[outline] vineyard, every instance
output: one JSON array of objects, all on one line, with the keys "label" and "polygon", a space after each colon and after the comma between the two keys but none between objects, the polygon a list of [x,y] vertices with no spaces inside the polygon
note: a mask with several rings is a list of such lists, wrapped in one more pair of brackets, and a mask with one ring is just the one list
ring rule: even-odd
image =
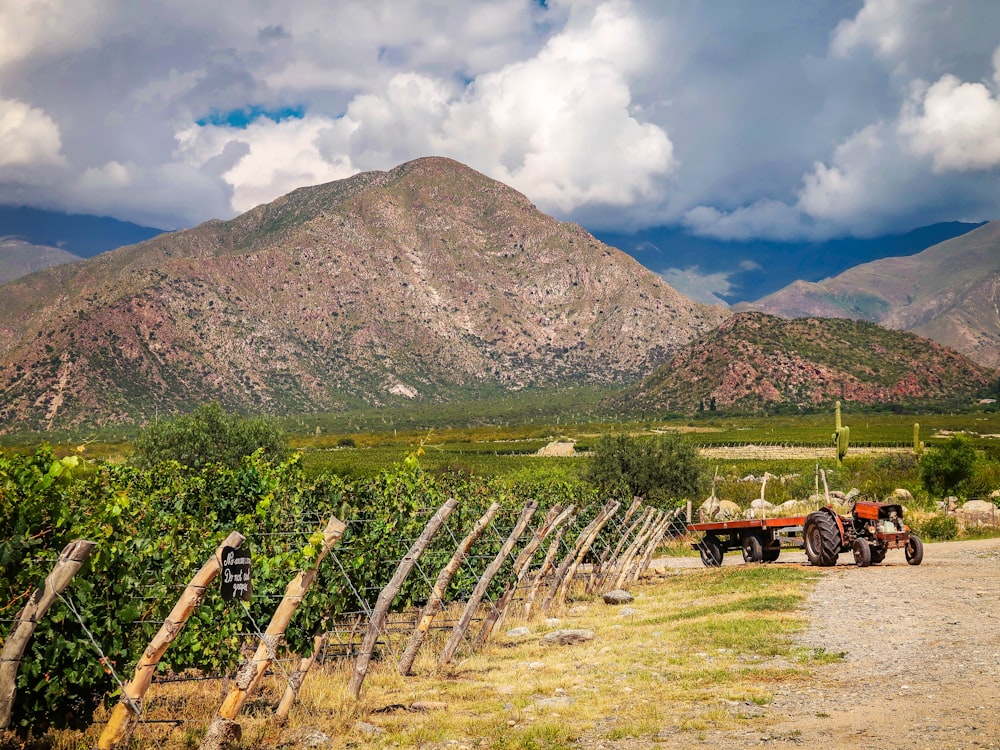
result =
[{"label": "vineyard", "polygon": [[[55,728],[88,726],[100,704],[116,704],[99,746],[120,747],[144,727],[143,694],[149,683],[224,677],[231,686],[203,740],[223,743],[266,671],[283,675],[287,690],[275,720],[286,714],[313,661],[335,652],[353,663],[349,689],[358,698],[370,661],[385,658],[391,629],[407,631],[398,669],[406,675],[431,628],[450,631],[440,664],[481,647],[508,612],[533,617],[561,607],[572,589],[592,591],[634,582],[663,538],[680,522],[678,516],[625,498],[600,498],[585,482],[499,483],[458,474],[429,475],[413,457],[369,479],[347,481],[328,474],[309,479],[297,458],[275,465],[251,456],[237,470],[211,466],[195,473],[169,462],[148,470],[113,464],[85,465],[75,455],[59,459],[47,448],[28,456],[0,458],[0,632],[6,636],[0,671],[0,720],[22,737]],[[226,547],[252,559],[252,597],[225,599],[215,579]],[[10,653],[28,625],[34,631],[23,654]],[[79,568],[59,589],[53,581],[69,567]],[[4,690],[5,673],[17,693]],[[46,594],[48,613],[37,612]]]}]

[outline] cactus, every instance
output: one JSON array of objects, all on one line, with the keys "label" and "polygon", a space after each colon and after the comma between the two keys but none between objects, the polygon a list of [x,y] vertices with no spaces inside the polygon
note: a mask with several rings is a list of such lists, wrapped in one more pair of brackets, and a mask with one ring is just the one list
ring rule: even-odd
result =
[{"label": "cactus", "polygon": [[924,443],[919,438],[919,432],[920,428],[919,423],[915,422],[913,432],[913,446],[914,454],[918,457],[922,456],[924,449]]},{"label": "cactus", "polygon": [[835,405],[836,423],[836,428],[832,438],[833,445],[835,446],[838,465],[842,465],[848,449],[850,428],[846,425],[842,425],[841,418],[840,401],[838,400]]}]

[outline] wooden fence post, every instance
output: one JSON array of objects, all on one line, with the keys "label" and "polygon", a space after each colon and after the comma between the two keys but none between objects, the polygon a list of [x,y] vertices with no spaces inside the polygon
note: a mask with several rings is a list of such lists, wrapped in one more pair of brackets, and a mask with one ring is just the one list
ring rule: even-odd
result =
[{"label": "wooden fence post", "polygon": [[289,678],[289,683],[286,687],[275,713],[276,720],[280,723],[285,721],[304,681],[306,676],[312,667],[318,655],[322,650],[326,639],[326,633],[320,633],[314,637],[313,649],[310,655],[301,659],[299,665]]},{"label": "wooden fence post", "polygon": [[[607,563],[607,567],[602,566],[600,573],[593,581],[588,583],[587,593],[591,593],[606,582],[610,575],[616,571],[620,561],[623,548],[630,539],[634,540],[633,532],[641,525],[645,512],[627,526]],[[641,500],[636,498],[623,520],[623,526],[627,524],[629,520],[641,504]]]},{"label": "wooden fence post", "polygon": [[414,543],[399,565],[391,580],[380,593],[370,618],[367,630],[349,684],[350,692],[355,699],[359,698],[362,685],[379,635],[383,628],[389,607],[409,573],[434,536],[459,502],[453,498],[442,505],[426,525],[421,535]]},{"label": "wooden fence post", "polygon": [[535,531],[532,537],[515,560],[512,571],[513,579],[497,603],[486,616],[482,627],[476,641],[476,648],[480,647],[486,642],[496,625],[504,616],[506,610],[523,581],[536,550],[549,534],[571,515],[572,507],[564,510],[559,506],[554,506],[548,513],[540,526]]},{"label": "wooden fence post", "polygon": [[145,650],[136,667],[133,678],[124,688],[122,698],[115,708],[98,741],[98,750],[109,750],[126,743],[134,730],[135,722],[141,714],[142,701],[150,685],[160,659],[179,633],[189,617],[204,597],[207,587],[216,577],[221,570],[223,550],[227,547],[238,548],[246,538],[238,532],[232,531],[188,584],[168,616]]},{"label": "wooden fence post", "polygon": [[244,663],[238,671],[232,687],[206,733],[200,746],[205,749],[231,746],[241,733],[234,721],[242,709],[247,699],[260,682],[269,666],[276,657],[276,649],[296,610],[303,600],[318,572],[320,564],[334,544],[343,536],[346,525],[336,517],[332,517],[323,532],[323,544],[311,569],[299,572],[288,584],[283,598],[277,608],[252,659]]},{"label": "wooden fence post", "polygon": [[562,583],[578,552],[585,543],[591,532],[600,521],[607,507],[607,503],[579,534],[573,547],[566,555],[555,570],[548,592],[540,607],[541,611],[548,611],[556,597]]},{"label": "wooden fence post", "polygon": [[75,540],[65,547],[46,579],[43,588],[35,590],[17,616],[0,653],[0,730],[6,729],[10,724],[16,691],[17,674],[24,653],[38,622],[46,613],[59,594],[66,589],[73,577],[90,555],[97,543],[86,540]]},{"label": "wooden fence post", "polygon": [[669,531],[676,517],[684,509],[679,509],[673,514],[667,514],[661,523],[657,532],[650,541],[645,552],[640,558],[640,562],[633,574],[633,580],[638,580],[642,573],[649,567],[653,555]]},{"label": "wooden fence post", "polygon": [[[536,574],[527,592],[523,606],[522,615],[526,620],[531,614],[536,596],[542,582],[552,568],[555,557],[558,552],[562,538],[567,527],[564,525],[559,528],[549,546],[542,564]],[[570,506],[570,510],[575,510],[573,506]]]},{"label": "wooden fence post", "polygon": [[557,604],[561,605],[565,600],[578,568],[589,551],[599,533],[620,507],[620,503],[615,501],[606,505],[597,518],[594,527],[586,537],[583,545],[578,548],[576,556],[563,578],[557,594]]},{"label": "wooden fence post", "polygon": [[403,676],[411,674],[412,666],[431,626],[434,619],[443,607],[444,601],[444,594],[472,546],[495,516],[500,508],[499,503],[494,502],[477,522],[467,536],[461,541],[452,557],[445,567],[440,571],[432,588],[431,594],[423,609],[405,650],[399,661],[399,671]]},{"label": "wooden fence post", "polygon": [[643,543],[656,515],[656,510],[650,507],[641,517],[641,526],[633,539],[622,555],[614,572],[614,577],[609,579],[611,589],[621,588],[631,563],[637,550]]},{"label": "wooden fence post", "polygon": [[440,659],[440,663],[447,663],[451,661],[474,616],[475,612],[492,580],[526,528],[538,506],[536,501],[529,501],[525,506],[516,524],[496,556],[487,567],[473,591],[459,620],[454,627]]}]

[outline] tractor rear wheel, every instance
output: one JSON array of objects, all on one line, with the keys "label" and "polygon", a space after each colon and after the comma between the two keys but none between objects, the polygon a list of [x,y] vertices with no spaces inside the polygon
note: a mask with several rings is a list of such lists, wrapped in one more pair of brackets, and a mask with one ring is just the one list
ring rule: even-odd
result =
[{"label": "tractor rear wheel", "polygon": [[720,540],[714,534],[707,534],[699,544],[699,554],[704,565],[708,567],[718,567],[722,565],[723,555],[723,550]]},{"label": "tractor rear wheel", "polygon": [[863,538],[859,538],[855,540],[853,547],[853,554],[855,562],[858,567],[868,567],[872,561],[872,551],[869,542]]},{"label": "tractor rear wheel", "polygon": [[921,540],[917,535],[910,534],[904,550],[905,557],[908,564],[913,565],[920,565],[923,558],[923,545]]},{"label": "tractor rear wheel", "polygon": [[742,538],[742,551],[745,562],[764,562],[764,552],[761,540],[756,534],[748,533]]},{"label": "tractor rear wheel", "polygon": [[804,528],[805,551],[811,565],[826,567],[835,565],[842,545],[840,532],[837,524],[831,513],[822,510],[811,513],[807,516]]}]

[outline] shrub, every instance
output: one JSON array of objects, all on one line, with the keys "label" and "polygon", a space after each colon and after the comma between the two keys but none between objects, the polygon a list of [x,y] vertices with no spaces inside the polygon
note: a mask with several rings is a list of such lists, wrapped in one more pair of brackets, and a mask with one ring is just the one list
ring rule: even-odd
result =
[{"label": "shrub", "polygon": [[588,480],[604,492],[615,492],[625,488],[633,495],[644,497],[650,504],[665,507],[675,505],[676,501],[696,496],[702,492],[706,483],[707,471],[695,445],[676,433],[666,433],[652,437],[636,437],[622,434],[602,435],[595,446],[588,472]]},{"label": "shrub", "polygon": [[930,541],[948,541],[956,538],[958,534],[958,526],[956,517],[943,514],[936,514],[919,521],[912,521],[915,527],[910,529],[924,539]]},{"label": "shrub", "polygon": [[952,494],[968,479],[972,476],[976,458],[976,452],[970,441],[960,436],[953,436],[942,446],[928,452],[921,461],[920,466],[921,479],[925,488],[931,495],[942,496]]},{"label": "shrub", "polygon": [[132,463],[141,468],[148,468],[166,461],[175,461],[188,468],[198,470],[210,464],[216,464],[235,469],[241,465],[244,458],[260,450],[265,460],[279,462],[289,457],[289,449],[283,432],[271,421],[261,418],[246,418],[226,413],[218,403],[210,403],[200,407],[190,414],[155,422],[142,432],[135,441]]}]

